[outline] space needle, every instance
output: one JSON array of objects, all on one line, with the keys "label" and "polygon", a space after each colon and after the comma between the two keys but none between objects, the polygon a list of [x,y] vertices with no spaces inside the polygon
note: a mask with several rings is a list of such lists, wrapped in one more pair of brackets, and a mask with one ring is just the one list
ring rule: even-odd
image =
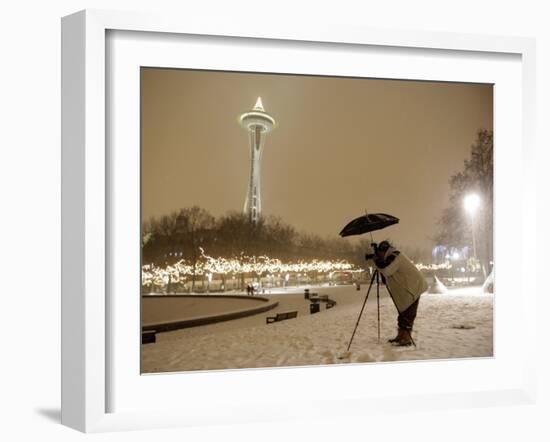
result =
[{"label": "space needle", "polygon": [[244,213],[247,214],[251,222],[256,223],[261,215],[261,158],[266,136],[276,125],[275,119],[264,110],[261,98],[259,96],[252,110],[244,113],[239,117],[239,122],[242,127],[248,131],[249,135],[250,157],[250,167],[249,184],[246,198],[244,206]]}]

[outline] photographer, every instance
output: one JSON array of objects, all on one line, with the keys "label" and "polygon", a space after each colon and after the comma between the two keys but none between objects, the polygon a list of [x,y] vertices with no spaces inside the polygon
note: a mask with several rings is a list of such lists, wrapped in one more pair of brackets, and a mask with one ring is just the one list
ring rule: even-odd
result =
[{"label": "photographer", "polygon": [[382,241],[379,245],[372,244],[375,253],[366,255],[366,260],[372,260],[378,270],[399,313],[397,318],[398,328],[398,332],[397,336],[389,341],[395,345],[400,346],[408,346],[414,343],[411,336],[414,321],[416,317],[420,295],[428,290],[428,285],[422,274],[410,260],[398,250],[392,247],[388,241]]}]

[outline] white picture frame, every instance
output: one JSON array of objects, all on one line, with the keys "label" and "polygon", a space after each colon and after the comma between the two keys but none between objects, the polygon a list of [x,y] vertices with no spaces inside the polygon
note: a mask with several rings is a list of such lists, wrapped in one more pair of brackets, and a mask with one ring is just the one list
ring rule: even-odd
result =
[{"label": "white picture frame", "polygon": [[[309,24],[299,28],[281,24],[274,28],[257,26],[253,23],[212,23],[192,17],[161,17],[148,14],[87,10],[63,18],[62,25],[62,423],[83,432],[94,432],[235,422],[249,422],[300,417],[304,402],[312,409],[321,409],[334,415],[362,415],[377,411],[403,411],[407,407],[399,398],[405,395],[414,400],[417,409],[433,409],[510,404],[533,403],[536,391],[534,334],[536,311],[536,278],[524,278],[519,304],[522,315],[518,316],[523,346],[509,380],[483,388],[479,385],[450,393],[436,383],[431,392],[376,393],[376,399],[361,390],[351,396],[335,392],[304,398],[293,407],[291,400],[255,406],[257,387],[269,376],[299,379],[302,386],[304,370],[335,373],[340,367],[252,371],[253,375],[242,376],[246,371],[195,374],[191,382],[220,385],[228,382],[242,388],[248,384],[250,392],[237,396],[235,391],[220,392],[219,406],[201,407],[198,392],[189,390],[186,400],[198,403],[193,409],[170,405],[159,408],[157,403],[134,410],[113,410],[108,398],[114,387],[110,373],[115,359],[109,339],[109,328],[116,319],[108,297],[109,281],[109,245],[117,231],[109,228],[112,205],[109,183],[109,162],[106,127],[108,117],[107,36],[109,32],[146,32],[185,36],[215,36],[229,41],[234,38],[290,44],[336,44],[337,48],[370,46],[380,49],[429,50],[435,56],[451,53],[470,53],[481,62],[492,53],[515,57],[522,71],[518,89],[512,92],[520,101],[521,111],[511,114],[518,136],[522,183],[515,191],[520,201],[520,221],[515,240],[520,248],[521,265],[513,267],[522,276],[527,274],[529,257],[534,255],[536,232],[536,198],[533,172],[536,162],[534,138],[535,76],[535,47],[533,39],[408,31],[394,31]],[[429,364],[375,364],[346,367],[346,377],[353,379],[380,371],[433,370]],[[462,361],[460,366],[464,373],[475,374],[480,366],[473,361]],[[498,369],[506,373],[506,366],[488,362],[485,370]],[[176,382],[178,375],[164,376],[166,385]],[[496,255],[503,246],[496,240]],[[502,152],[503,164],[508,152]],[[230,400],[232,411],[225,408]],[[499,132],[495,130],[497,147]]]}]

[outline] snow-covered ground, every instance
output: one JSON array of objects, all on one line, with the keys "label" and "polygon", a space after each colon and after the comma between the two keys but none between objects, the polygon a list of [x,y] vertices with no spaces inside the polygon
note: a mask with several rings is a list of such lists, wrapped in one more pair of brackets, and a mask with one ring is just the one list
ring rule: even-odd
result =
[{"label": "snow-covered ground", "polygon": [[[304,299],[303,292],[267,295],[279,301],[278,308],[265,313],[232,321],[157,334],[157,343],[142,345],[142,373],[201,370],[310,365],[407,360],[417,360],[474,357],[489,357],[493,355],[493,294],[482,293],[481,287],[452,289],[445,294],[425,294],[421,297],[413,337],[418,347],[396,348],[385,341],[395,335],[397,312],[385,289],[381,288],[380,306],[381,328],[380,344],[377,340],[377,323],[376,292],[372,290],[349,353],[345,353],[364,299],[366,286],[357,291],[354,286],[336,287],[311,288],[312,292],[327,294],[339,303],[333,308],[326,311],[323,303],[321,313],[309,315],[309,301]],[[266,325],[265,318],[279,312],[298,310],[298,318]]]},{"label": "snow-covered ground", "polygon": [[218,296],[202,295],[199,297],[176,297],[159,295],[161,296],[147,296],[142,299],[142,325],[148,325],[185,320],[193,318],[217,315],[234,311],[240,311],[257,308],[267,304],[260,298],[252,296],[244,297],[240,299],[229,296]]}]

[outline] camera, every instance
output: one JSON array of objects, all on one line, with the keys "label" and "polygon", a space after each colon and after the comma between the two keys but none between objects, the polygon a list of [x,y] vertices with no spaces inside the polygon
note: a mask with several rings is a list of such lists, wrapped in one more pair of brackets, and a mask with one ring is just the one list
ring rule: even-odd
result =
[{"label": "camera", "polygon": [[373,243],[370,244],[372,249],[374,250],[374,253],[367,253],[365,256],[365,260],[371,260],[375,258],[377,250],[378,250],[378,244],[373,242]]}]

